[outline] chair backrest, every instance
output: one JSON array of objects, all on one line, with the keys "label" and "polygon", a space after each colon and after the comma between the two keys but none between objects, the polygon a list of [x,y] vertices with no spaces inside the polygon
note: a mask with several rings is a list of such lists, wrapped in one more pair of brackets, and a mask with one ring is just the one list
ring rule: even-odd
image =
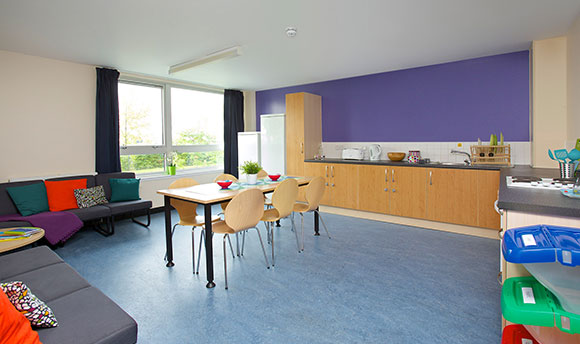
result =
[{"label": "chair backrest", "polygon": [[261,169],[257,174],[257,178],[260,179],[264,178],[268,176],[268,174],[265,170]]},{"label": "chair backrest", "polygon": [[[176,209],[179,215],[180,221],[183,223],[194,223],[197,215],[196,211],[197,209],[197,204],[189,202],[182,200],[172,198],[170,201],[171,206]],[[188,187],[194,186],[200,184],[192,178],[181,178],[174,181],[170,184],[169,189],[183,188]]]},{"label": "chair backrest", "polygon": [[234,176],[233,175],[224,173],[217,176],[214,180],[214,182],[227,180],[231,180],[235,182],[239,180]]},{"label": "chair backrest", "polygon": [[224,212],[225,220],[226,224],[236,232],[251,228],[256,227],[263,215],[264,211],[264,202],[263,193],[258,189],[247,189],[237,194],[229,203]]},{"label": "chair backrest", "polygon": [[280,217],[282,218],[286,217],[292,213],[294,204],[296,201],[298,194],[298,184],[296,179],[286,179],[279,184],[276,188],[273,194],[272,199],[272,204],[274,208],[278,211]]},{"label": "chair backrest", "polygon": [[315,209],[319,206],[321,200],[324,195],[325,189],[325,181],[323,177],[314,177],[309,183],[306,189],[306,200],[309,206],[308,211],[311,211]]}]

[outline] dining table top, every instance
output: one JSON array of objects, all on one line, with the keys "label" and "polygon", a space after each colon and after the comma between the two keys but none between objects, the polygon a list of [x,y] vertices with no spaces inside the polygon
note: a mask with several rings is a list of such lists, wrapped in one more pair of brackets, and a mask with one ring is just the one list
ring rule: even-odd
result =
[{"label": "dining table top", "polygon": [[255,188],[259,189],[264,193],[272,192],[284,180],[292,178],[297,180],[299,186],[308,184],[313,177],[295,176],[282,176],[279,180],[273,181],[268,178],[258,180],[256,184],[249,184],[244,181],[233,182],[228,188],[223,189],[216,183],[201,184],[189,187],[183,188],[168,189],[158,190],[157,193],[169,197],[194,202],[200,204],[212,204],[230,200],[240,192],[246,189]]}]

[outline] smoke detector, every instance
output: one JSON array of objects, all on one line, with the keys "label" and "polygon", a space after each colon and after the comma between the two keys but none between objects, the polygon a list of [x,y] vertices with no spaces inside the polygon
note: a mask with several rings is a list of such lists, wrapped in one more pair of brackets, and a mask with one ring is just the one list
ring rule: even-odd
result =
[{"label": "smoke detector", "polygon": [[287,27],[286,30],[286,35],[291,38],[296,36],[297,32],[297,29],[294,27]]}]

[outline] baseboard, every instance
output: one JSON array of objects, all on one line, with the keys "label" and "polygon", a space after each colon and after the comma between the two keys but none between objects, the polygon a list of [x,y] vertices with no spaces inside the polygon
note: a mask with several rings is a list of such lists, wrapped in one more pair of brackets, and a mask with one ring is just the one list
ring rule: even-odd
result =
[{"label": "baseboard", "polygon": [[426,220],[403,217],[362,211],[357,210],[325,206],[321,206],[319,211],[327,213],[353,217],[384,222],[393,223],[442,231],[468,235],[499,240],[497,230],[475,227],[437,222]]}]

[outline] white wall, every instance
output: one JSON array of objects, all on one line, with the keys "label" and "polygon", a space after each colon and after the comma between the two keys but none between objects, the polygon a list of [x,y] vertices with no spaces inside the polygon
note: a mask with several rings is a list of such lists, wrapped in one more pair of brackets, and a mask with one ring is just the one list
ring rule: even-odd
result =
[{"label": "white wall", "polygon": [[95,97],[96,81],[95,70],[93,66],[72,63],[25,55],[0,50],[0,155],[2,159],[0,166],[0,182],[13,178],[87,173],[95,170]]},{"label": "white wall", "polygon": [[[0,166],[0,182],[29,177],[46,177],[95,173],[95,118],[96,72],[93,66],[37,57],[0,50],[0,155],[2,159]],[[163,205],[163,197],[156,194],[156,190],[167,188],[173,180],[184,175],[164,176],[149,179],[142,179],[140,192],[143,199],[152,199],[155,207]],[[199,174],[189,175],[201,183],[210,182],[221,172],[212,172]]]},{"label": "white wall", "polygon": [[580,14],[572,26],[568,34],[568,57],[567,61],[568,65],[568,91],[568,126],[567,130],[568,148],[571,149],[575,144],[576,139],[580,137]]}]

